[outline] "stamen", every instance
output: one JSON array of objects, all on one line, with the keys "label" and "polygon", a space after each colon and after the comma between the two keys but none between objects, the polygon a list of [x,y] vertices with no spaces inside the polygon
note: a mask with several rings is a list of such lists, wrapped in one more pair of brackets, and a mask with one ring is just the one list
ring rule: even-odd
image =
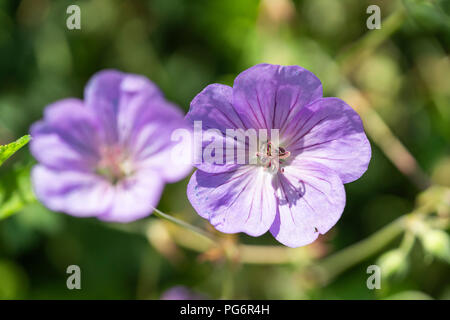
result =
[{"label": "stamen", "polygon": [[261,145],[260,151],[256,153],[260,164],[264,166],[264,170],[274,173],[278,172],[279,169],[281,173],[285,172],[283,168],[280,168],[280,164],[282,164],[284,160],[288,158],[291,153],[287,151],[282,147],[275,148],[271,141],[269,141]]}]

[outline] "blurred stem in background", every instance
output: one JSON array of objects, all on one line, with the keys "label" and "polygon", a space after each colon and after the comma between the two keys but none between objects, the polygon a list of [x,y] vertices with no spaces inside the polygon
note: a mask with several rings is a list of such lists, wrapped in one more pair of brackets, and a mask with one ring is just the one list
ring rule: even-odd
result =
[{"label": "blurred stem in background", "polygon": [[390,16],[383,20],[381,29],[371,31],[366,33],[364,37],[362,38],[349,49],[336,58],[337,62],[340,66],[343,74],[349,74],[357,64],[359,64],[368,57],[385,41],[401,27],[406,17],[406,13],[404,7],[397,4],[397,8]]},{"label": "blurred stem in background", "polygon": [[207,239],[208,241],[217,242],[216,237],[211,234],[199,228],[188,223],[178,219],[174,217],[164,213],[158,209],[154,208],[154,215],[162,219],[164,219],[173,223],[192,232],[201,236],[202,237]]},{"label": "blurred stem in background", "polygon": [[[209,260],[215,260],[225,256],[227,263],[234,261],[246,264],[292,264],[303,270],[310,277],[309,281],[321,285],[325,285],[346,270],[381,251],[385,247],[402,234],[405,234],[400,247],[406,256],[412,247],[415,237],[423,233],[423,226],[429,225],[445,229],[449,227],[449,213],[450,189],[443,187],[433,187],[419,195],[417,208],[412,212],[402,216],[387,225],[367,238],[318,261],[308,246],[294,249],[285,247],[275,246],[247,245],[238,244],[233,242],[215,241],[209,245],[205,245],[203,234],[196,232],[196,236],[190,237],[182,230],[173,230],[169,228],[173,240],[178,245],[207,255]],[[436,211],[437,206],[441,211],[438,217],[430,215]],[[180,228],[185,226],[176,223]],[[192,229],[184,229],[191,233]],[[154,243],[155,239],[149,241]],[[213,252],[215,254],[207,254]]]},{"label": "blurred stem in background", "polygon": [[321,285],[325,285],[337,276],[349,268],[363,261],[369,257],[375,254],[400,235],[404,231],[405,219],[403,215],[369,237],[338,252],[327,257],[311,267],[312,272],[316,274],[315,278]]},{"label": "blurred stem in background", "polygon": [[[397,168],[404,175],[419,189],[423,190],[430,186],[431,183],[429,178],[422,170],[413,156],[393,133],[380,116],[371,106],[370,101],[366,99],[364,93],[353,87],[348,79],[344,78],[341,83],[347,84],[342,86],[338,96],[355,108],[362,118],[367,133],[370,137],[380,148],[386,156]],[[406,17],[405,8],[401,5],[397,5],[396,10],[384,21],[382,29],[370,31],[356,43],[353,47],[337,58],[337,60],[343,75],[347,75],[353,70],[365,59],[366,59],[385,41],[401,27]]]},{"label": "blurred stem in background", "polygon": [[340,91],[339,95],[342,99],[352,105],[360,115],[364,123],[366,132],[370,137],[378,146],[386,156],[397,168],[404,175],[420,190],[424,190],[431,185],[430,179],[422,170],[414,157],[405,147],[401,142],[392,132],[377,112],[370,106],[370,102],[366,99],[362,92],[350,86]]}]

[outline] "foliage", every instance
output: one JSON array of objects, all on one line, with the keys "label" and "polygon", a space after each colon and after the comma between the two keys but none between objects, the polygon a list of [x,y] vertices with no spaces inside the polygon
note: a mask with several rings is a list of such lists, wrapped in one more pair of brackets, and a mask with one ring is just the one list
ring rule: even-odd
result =
[{"label": "foliage", "polygon": [[13,142],[6,145],[0,145],[0,165],[1,165],[17,151],[28,143],[30,139],[30,135],[26,135]]}]

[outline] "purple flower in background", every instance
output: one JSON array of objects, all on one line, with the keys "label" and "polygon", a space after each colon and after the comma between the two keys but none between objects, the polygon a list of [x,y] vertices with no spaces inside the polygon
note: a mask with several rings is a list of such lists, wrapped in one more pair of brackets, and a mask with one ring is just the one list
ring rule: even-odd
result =
[{"label": "purple flower in background", "polygon": [[[269,230],[278,241],[290,247],[297,247],[311,243],[321,234],[326,233],[339,219],[345,206],[345,191],[343,185],[359,178],[367,169],[371,155],[371,149],[358,114],[343,101],[337,98],[323,98],[321,82],[314,74],[298,66],[283,66],[259,64],[243,72],[235,79],[233,87],[217,84],[209,85],[193,99],[187,118],[190,122],[201,121],[204,129],[217,129],[223,136],[223,145],[228,138],[227,129],[264,129],[269,132],[266,140],[258,140],[258,151],[253,154],[248,150],[248,142],[241,142],[240,148],[247,148],[247,156],[257,158],[256,163],[239,164],[235,162],[213,163],[202,161],[195,165],[198,169],[191,178],[187,192],[189,200],[200,216],[209,220],[217,230],[227,233],[244,232],[252,236],[260,236]],[[278,129],[279,136],[276,145],[272,140],[271,129]],[[204,156],[207,145],[202,146]],[[214,139],[220,139],[218,134]]]},{"label": "purple flower in background", "polygon": [[176,286],[172,287],[167,290],[161,295],[160,300],[205,300],[208,298],[207,297],[198,293],[194,292],[190,289],[184,286]]},{"label": "purple flower in background", "polygon": [[94,75],[86,86],[84,101],[77,99],[64,99],[49,105],[44,112],[44,119],[34,124],[31,129],[31,152],[40,163],[33,168],[32,180],[36,196],[51,210],[64,212],[79,217],[90,217],[95,216],[102,220],[124,222],[135,220],[150,214],[158,203],[165,183],[180,180],[190,172],[191,165],[173,162],[171,151],[178,145],[171,140],[171,133],[176,129],[185,126],[182,112],[166,100],[156,86],[143,76],[127,74],[112,70],[105,70]]}]

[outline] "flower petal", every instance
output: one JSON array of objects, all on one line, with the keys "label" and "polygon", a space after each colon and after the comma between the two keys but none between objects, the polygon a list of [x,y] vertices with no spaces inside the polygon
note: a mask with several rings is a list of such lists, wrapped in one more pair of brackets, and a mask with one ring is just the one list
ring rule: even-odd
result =
[{"label": "flower petal", "polygon": [[276,200],[274,194],[271,180],[272,176],[260,168],[249,166],[244,166],[234,171],[219,173],[207,173],[197,170],[192,176],[188,186],[187,195],[192,205],[199,215],[209,220],[214,227],[218,230],[225,233],[231,233],[244,232],[252,236],[258,236],[264,234],[272,224],[276,213]]},{"label": "flower petal", "polygon": [[270,229],[271,232],[276,239],[283,244],[292,247],[297,247],[309,244],[315,240],[319,234],[325,234],[339,219],[345,206],[345,191],[342,182],[336,173],[328,168],[320,164],[312,162],[303,161],[296,166],[286,166],[283,174],[278,174],[277,185],[278,211],[274,222]]},{"label": "flower petal", "polygon": [[314,100],[322,97],[322,86],[320,80],[311,72],[298,66],[284,66],[265,64],[260,64],[246,70],[236,77],[233,87],[233,105],[239,115],[243,120],[247,127],[251,128],[282,129],[283,126],[290,121],[301,108]]},{"label": "flower petal", "polygon": [[[192,170],[192,165],[188,157],[193,153],[190,149],[190,144],[180,141],[179,143],[171,142],[165,147],[141,160],[138,160],[138,164],[144,168],[151,168],[159,173],[159,175],[163,178],[165,182],[171,183],[176,182],[186,177]],[[149,150],[152,146],[147,146]]]},{"label": "flower petal", "polygon": [[232,104],[233,93],[233,89],[229,86],[218,84],[210,84],[192,100],[189,111],[186,117],[192,124],[195,121],[202,121],[202,125],[204,130],[211,128],[218,129],[224,133],[226,129],[242,128],[245,129],[246,127],[239,115],[235,110]]},{"label": "flower petal", "polygon": [[[122,142],[132,154],[134,162],[141,168],[152,168],[157,171],[166,182],[175,182],[185,177],[192,169],[191,130],[184,119],[182,112],[178,108],[161,98],[139,96],[130,101],[128,110],[119,114],[120,131],[120,138]],[[183,136],[180,141],[172,140],[172,135],[178,130],[182,130]]]},{"label": "flower petal", "polygon": [[98,161],[99,125],[96,120],[95,115],[88,109],[84,107],[82,101],[77,99],[65,99],[54,103],[47,107],[45,111],[44,120],[38,122],[32,126],[31,130],[32,139],[30,144],[30,148],[33,155],[40,163],[55,169],[70,169],[89,170]]},{"label": "flower petal", "polygon": [[[119,139],[122,144],[129,145],[133,145],[137,136],[141,133],[142,129],[149,125],[155,124],[160,126],[161,128],[166,127],[171,131],[177,128],[187,128],[187,122],[184,121],[184,116],[182,112],[179,108],[167,101],[162,97],[153,95],[145,92],[142,92],[129,99],[126,105],[121,105],[118,115],[118,121]],[[169,135],[160,140],[166,141],[170,139],[170,133]]]},{"label": "flower petal", "polygon": [[103,221],[121,222],[123,223],[133,221],[144,217],[150,215],[158,204],[160,198],[164,187],[164,183],[158,172],[151,170],[141,170],[136,174],[123,180],[114,186],[114,196],[112,204],[107,213],[97,217]]},{"label": "flower petal", "polygon": [[119,138],[118,115],[121,109],[127,108],[129,101],[136,95],[144,93],[148,95],[161,96],[159,89],[151,82],[143,76],[123,73],[115,70],[105,70],[97,73],[90,79],[85,89],[85,104],[95,112],[103,127],[104,138],[108,143],[117,142]]},{"label": "flower petal", "polygon": [[[243,120],[236,111],[232,104],[233,89],[229,86],[218,84],[213,84],[208,86],[193,99],[188,113],[185,118],[194,126],[195,122],[201,121],[202,136],[201,141],[202,146],[200,151],[200,155],[195,155],[200,161],[196,162],[195,166],[202,171],[214,173],[236,170],[237,156],[237,150],[248,150],[247,141],[243,141],[227,135],[227,129],[240,129],[244,135],[247,128]],[[205,149],[209,147],[212,142],[222,147],[222,157],[216,162],[212,162],[205,158]],[[227,142],[232,142],[235,147],[234,157],[226,158],[227,153],[225,149],[227,146]],[[216,132],[211,131],[205,132],[211,129]],[[198,136],[194,135],[194,139]]]},{"label": "flower petal", "polygon": [[107,211],[112,202],[113,192],[110,184],[106,181],[95,175],[77,171],[65,171],[53,170],[37,164],[32,171],[32,180],[34,191],[37,197],[45,206],[54,211],[58,211],[79,217],[87,217],[96,216]]},{"label": "flower petal", "polygon": [[185,177],[191,171],[191,163],[187,161],[172,161],[171,151],[177,144],[171,140],[171,135],[176,129],[183,128],[187,130],[188,126],[180,109],[164,99],[160,91],[146,78],[142,76],[127,74],[112,70],[107,70],[96,74],[90,81],[86,90],[86,103],[94,109],[105,125],[105,130],[108,142],[117,142],[128,150],[132,155],[139,167],[153,167],[168,182],[173,182]]},{"label": "flower petal", "polygon": [[306,159],[323,164],[337,172],[343,183],[348,183],[357,179],[367,170],[371,156],[371,149],[370,144],[365,134],[362,122],[358,114],[349,106],[343,101],[337,98],[321,98],[302,109],[288,126],[285,131],[281,133],[286,142],[287,148],[295,158],[294,163],[299,159]]}]

